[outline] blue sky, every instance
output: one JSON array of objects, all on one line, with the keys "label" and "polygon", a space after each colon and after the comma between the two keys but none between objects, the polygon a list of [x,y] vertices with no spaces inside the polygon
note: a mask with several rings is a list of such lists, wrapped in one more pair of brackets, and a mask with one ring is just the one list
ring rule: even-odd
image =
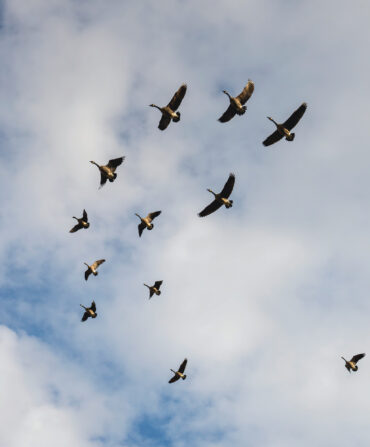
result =
[{"label": "blue sky", "polygon": [[[369,153],[368,148],[369,6],[365,3],[286,1],[132,1],[14,0],[1,3],[0,126],[1,237],[0,390],[0,447],[112,447],[257,446],[272,447],[369,445],[368,420],[370,386],[366,356],[356,374],[348,374],[340,357],[368,351],[369,277]],[[304,101],[309,104],[292,143],[282,141],[267,150],[261,142],[274,130],[266,115],[282,121]],[[231,171],[235,173],[234,207],[200,220],[196,214],[212,199],[206,188],[221,189]],[[181,107],[181,121],[162,132],[157,129],[160,114],[148,104],[164,105],[184,81],[189,87]],[[256,85],[246,114],[224,125],[216,120],[229,105],[223,89],[237,95],[250,78]],[[115,182],[99,190],[99,172],[89,161],[103,162],[126,155]],[[162,209],[153,230],[138,238],[136,215]],[[170,368],[175,368],[188,357],[188,379],[169,386]],[[85,283],[83,263],[105,258],[97,276]],[[68,232],[85,207],[92,227],[72,235]],[[96,300],[98,318],[82,324],[80,303],[87,305]],[[163,280],[162,295],[149,301],[144,283]]]}]

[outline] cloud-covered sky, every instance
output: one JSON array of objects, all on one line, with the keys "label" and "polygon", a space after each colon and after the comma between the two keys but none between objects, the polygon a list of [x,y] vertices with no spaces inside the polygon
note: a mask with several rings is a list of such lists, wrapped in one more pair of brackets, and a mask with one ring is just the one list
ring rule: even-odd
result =
[{"label": "cloud-covered sky", "polygon": [[[264,446],[272,447],[369,445],[370,369],[367,356],[360,362],[358,373],[348,374],[340,357],[369,351],[370,279],[369,142],[368,109],[370,65],[368,56],[370,7],[367,2],[239,0],[199,1],[8,0],[2,4],[0,38],[0,180],[1,184],[0,317],[0,447],[188,447]],[[296,129],[296,140],[264,148],[261,141],[275,129],[266,116],[282,121],[305,100],[309,109]],[[235,173],[234,207],[199,220],[197,213],[213,198],[205,189],[220,190],[231,171]],[[245,115],[223,125],[216,120],[229,105],[223,89],[237,95],[250,78],[256,85]],[[189,87],[180,109],[181,121],[162,132],[157,129],[160,113],[147,104],[165,105],[184,81]],[[126,155],[115,182],[99,190],[99,172],[89,161],[101,163]],[[153,230],[138,238],[136,213],[142,214],[161,209]],[[170,368],[176,369],[184,358],[188,357],[187,380],[169,386]],[[85,207],[92,227],[74,234],[68,232]],[[102,258],[108,261],[85,283],[83,263]],[[82,323],[80,303],[88,305],[95,299],[99,318]],[[144,284],[163,279],[162,295],[149,300]]]}]

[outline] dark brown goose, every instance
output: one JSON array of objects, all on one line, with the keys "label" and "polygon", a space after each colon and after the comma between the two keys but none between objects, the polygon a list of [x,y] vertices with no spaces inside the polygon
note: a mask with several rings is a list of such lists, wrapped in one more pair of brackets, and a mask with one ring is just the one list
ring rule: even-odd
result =
[{"label": "dark brown goose", "polygon": [[215,196],[215,200],[212,202],[197,215],[200,217],[204,217],[214,212],[218,209],[223,205],[227,208],[232,207],[234,201],[228,199],[232,192],[235,182],[235,175],[232,173],[230,173],[229,177],[222,190],[219,194],[214,193],[211,189],[206,189]]},{"label": "dark brown goose", "polygon": [[160,107],[154,104],[149,105],[158,109],[162,112],[162,117],[159,123],[158,128],[161,130],[165,130],[168,126],[171,121],[176,122],[180,121],[180,116],[181,116],[180,112],[176,112],[180,105],[186,93],[187,89],[187,85],[183,83],[174,95],[168,105],[163,107]]},{"label": "dark brown goose", "polygon": [[163,282],[164,281],[156,281],[153,286],[150,286],[144,283],[144,287],[145,285],[149,290],[149,295],[150,293],[149,299],[155,294],[159,296],[161,294],[160,287]]},{"label": "dark brown goose", "polygon": [[89,266],[87,263],[83,263],[89,268],[85,271],[85,280],[87,281],[90,274],[93,274],[95,276],[99,275],[98,274],[97,270],[98,266],[105,262],[105,259],[95,261],[92,265]]},{"label": "dark brown goose", "polygon": [[82,218],[78,218],[74,216],[72,217],[78,221],[78,222],[70,231],[70,233],[73,233],[83,228],[85,229],[89,228],[90,224],[88,221],[88,216],[85,209],[84,211],[83,209],[83,214]]},{"label": "dark brown goose", "polygon": [[174,374],[174,375],[169,381],[169,383],[171,383],[175,382],[181,378],[181,379],[185,380],[187,376],[183,374],[185,370],[187,363],[187,359],[185,358],[184,360],[177,371],[170,369]]},{"label": "dark brown goose", "polygon": [[94,300],[89,308],[84,306],[81,303],[80,306],[85,309],[85,311],[81,320],[82,322],[86,321],[89,317],[94,318],[98,317],[97,316],[96,309],[96,305]]},{"label": "dark brown goose", "polygon": [[152,212],[147,215],[147,217],[143,218],[139,215],[140,214],[135,213],[136,216],[140,218],[141,221],[139,225],[138,226],[139,237],[141,237],[143,231],[146,227],[148,230],[152,230],[154,226],[151,222],[152,222],[152,220],[161,214],[161,211],[155,211],[157,212]]},{"label": "dark brown goose", "polygon": [[361,354],[354,355],[350,361],[347,361],[344,357],[340,357],[345,361],[345,366],[349,372],[358,370],[357,362],[365,356],[365,353],[361,353]]},{"label": "dark brown goose", "polygon": [[117,175],[115,172],[117,167],[121,165],[125,158],[125,156],[123,156],[116,159],[110,159],[107,165],[101,165],[97,164],[94,160],[89,162],[97,166],[100,172],[101,176],[100,184],[100,188],[105,184],[108,179],[111,183],[112,182],[116,179]]},{"label": "dark brown goose", "polygon": [[277,130],[268,137],[263,141],[263,145],[266,146],[272,145],[284,137],[289,141],[293,141],[296,134],[290,132],[297,124],[300,120],[304,114],[307,108],[307,104],[302,102],[302,105],[296,110],[291,115],[284,123],[280,124],[275,121],[270,117],[266,117],[270,120],[277,126]]},{"label": "dark brown goose", "polygon": [[254,83],[250,79],[241,93],[237,97],[233,97],[225,90],[222,92],[229,97],[230,104],[228,108],[224,113],[218,120],[223,123],[231,120],[236,114],[240,115],[244,114],[247,108],[244,104],[246,103],[251,96],[254,90]]}]

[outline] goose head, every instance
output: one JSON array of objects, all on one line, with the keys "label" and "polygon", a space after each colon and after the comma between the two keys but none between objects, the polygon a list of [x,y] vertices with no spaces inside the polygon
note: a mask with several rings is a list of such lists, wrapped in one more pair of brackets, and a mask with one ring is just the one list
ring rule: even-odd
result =
[{"label": "goose head", "polygon": [[216,193],[214,193],[211,189],[207,189],[207,191],[214,195],[216,198]]}]

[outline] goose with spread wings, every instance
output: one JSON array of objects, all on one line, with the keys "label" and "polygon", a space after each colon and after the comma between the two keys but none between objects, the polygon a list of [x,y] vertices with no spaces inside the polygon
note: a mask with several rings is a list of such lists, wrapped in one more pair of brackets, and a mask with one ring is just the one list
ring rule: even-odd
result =
[{"label": "goose with spread wings", "polygon": [[171,100],[166,107],[160,107],[154,104],[150,104],[151,107],[155,107],[161,111],[162,115],[161,119],[159,123],[158,128],[163,131],[167,128],[171,121],[176,122],[180,121],[181,112],[175,112],[179,107],[185,95],[187,90],[187,85],[183,83],[173,96]]},{"label": "goose with spread wings", "polygon": [[87,281],[91,273],[92,274],[95,276],[99,275],[98,274],[97,269],[101,264],[105,262],[105,259],[101,259],[96,261],[91,265],[86,264],[88,263],[83,263],[88,267],[87,270],[85,272],[85,280]]},{"label": "goose with spread wings", "polygon": [[364,356],[365,358],[365,353],[361,353],[361,354],[354,355],[350,361],[347,361],[344,357],[340,357],[345,361],[345,366],[349,372],[358,370],[357,362],[363,358]]},{"label": "goose with spread wings", "polygon": [[163,282],[162,280],[160,281],[156,281],[153,286],[150,286],[144,283],[144,287],[145,285],[149,290],[149,299],[155,294],[159,296],[161,294],[160,287]]},{"label": "goose with spread wings", "polygon": [[225,205],[226,208],[229,208],[233,206],[233,200],[230,200],[229,197],[232,193],[235,182],[235,175],[232,173],[230,173],[229,177],[223,188],[221,192],[217,194],[210,189],[206,190],[214,195],[215,199],[205,208],[197,215],[200,217],[205,217],[219,209],[221,206]]},{"label": "goose with spread wings", "polygon": [[250,79],[241,93],[237,97],[233,97],[225,90],[222,92],[229,97],[230,104],[228,108],[224,113],[218,120],[223,123],[230,121],[236,114],[240,115],[244,114],[247,108],[244,104],[247,102],[253,93],[254,89],[254,83]]},{"label": "goose with spread wings", "polygon": [[145,218],[142,218],[139,214],[135,213],[136,216],[140,218],[141,222],[138,226],[139,237],[141,237],[143,231],[146,227],[148,230],[152,230],[154,226],[154,224],[152,224],[152,220],[161,214],[161,211],[155,211],[157,212],[152,212],[148,214]]},{"label": "goose with spread wings", "polygon": [[86,321],[89,317],[93,318],[97,318],[96,307],[95,301],[93,301],[90,307],[86,307],[81,304],[80,305],[81,307],[85,309],[85,311],[81,320],[82,322]]},{"label": "goose with spread wings", "polygon": [[73,233],[83,228],[85,229],[89,228],[90,224],[88,221],[88,216],[86,211],[84,208],[82,218],[78,218],[74,216],[72,217],[77,220],[78,223],[70,230],[70,233]]},{"label": "goose with spread wings", "polygon": [[295,133],[290,132],[298,123],[304,114],[307,108],[307,103],[303,103],[298,109],[294,111],[291,115],[284,123],[280,124],[270,117],[266,117],[275,124],[277,128],[277,130],[264,140],[263,143],[264,146],[269,146],[275,143],[280,140],[284,137],[288,141],[294,141]]},{"label": "goose with spread wings", "polygon": [[184,373],[187,363],[187,359],[185,358],[183,362],[181,364],[177,372],[172,369],[170,369],[174,374],[174,375],[169,381],[169,383],[171,383],[175,382],[181,378],[181,379],[185,380],[187,376]]},{"label": "goose with spread wings", "polygon": [[97,164],[94,160],[89,162],[97,166],[100,172],[101,177],[100,182],[100,188],[105,185],[108,179],[111,183],[112,182],[116,179],[117,175],[115,171],[117,167],[121,165],[125,158],[125,156],[123,156],[118,158],[109,160],[108,164],[106,165],[101,165]]}]

